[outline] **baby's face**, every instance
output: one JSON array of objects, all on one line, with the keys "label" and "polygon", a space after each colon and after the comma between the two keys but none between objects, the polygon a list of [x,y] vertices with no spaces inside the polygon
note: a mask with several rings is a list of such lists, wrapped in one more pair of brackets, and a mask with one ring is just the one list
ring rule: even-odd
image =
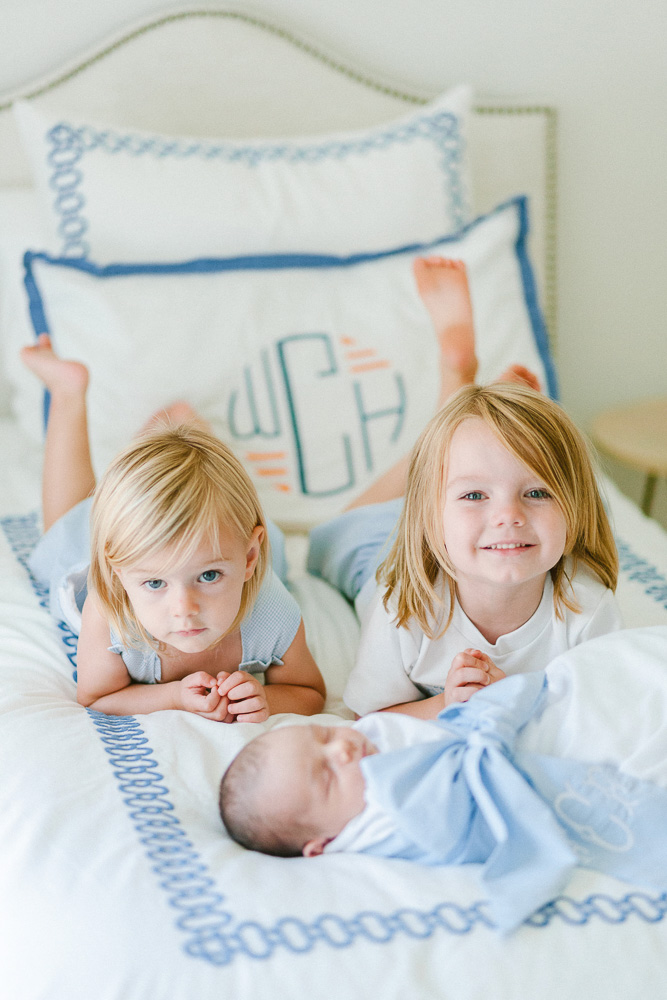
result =
[{"label": "baby's face", "polygon": [[262,783],[266,805],[275,809],[277,818],[284,816],[287,822],[296,820],[308,830],[303,847],[303,855],[310,856],[322,853],[324,846],[341,832],[347,823],[364,809],[364,780],[360,765],[363,757],[376,753],[377,749],[360,731],[347,727],[311,725],[298,725],[274,730],[271,734],[272,743],[269,766],[264,771]]}]

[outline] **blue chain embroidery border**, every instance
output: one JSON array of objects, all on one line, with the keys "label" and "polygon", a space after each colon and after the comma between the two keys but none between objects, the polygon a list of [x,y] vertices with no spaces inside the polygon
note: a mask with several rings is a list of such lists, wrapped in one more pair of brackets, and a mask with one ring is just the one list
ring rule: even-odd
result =
[{"label": "blue chain embroidery border", "polygon": [[276,143],[268,140],[260,145],[245,145],[241,143],[200,141],[95,128],[87,125],[77,127],[63,120],[49,129],[45,136],[50,147],[46,160],[50,171],[49,185],[55,194],[54,210],[59,218],[58,231],[63,241],[62,255],[87,258],[90,248],[84,237],[89,227],[84,213],[86,201],[83,191],[84,175],[83,164],[86,154],[98,150],[113,156],[123,153],[135,157],[150,155],[156,159],[177,158],[182,160],[196,158],[210,160],[219,159],[253,168],[260,162],[275,161],[316,163],[328,158],[340,160],[352,155],[385,149],[392,145],[422,139],[433,141],[440,154],[446,192],[452,215],[452,229],[456,231],[469,221],[469,208],[462,181],[463,142],[458,115],[448,111],[437,111],[417,116],[414,120],[387,128],[379,127],[363,137],[322,142]]},{"label": "blue chain embroidery border", "polygon": [[[178,911],[175,927],[188,938],[183,947],[186,954],[218,966],[228,966],[237,956],[266,961],[281,947],[295,954],[306,954],[319,944],[342,950],[360,941],[386,945],[399,935],[422,941],[440,930],[456,937],[470,933],[478,927],[494,928],[482,900],[467,907],[446,900],[427,912],[407,907],[385,915],[372,910],[361,911],[349,918],[325,911],[309,923],[294,915],[285,915],[270,927],[251,920],[235,925],[222,896],[179,820],[145,733],[134,716],[117,717],[87,710],[109,757],[122,798],[160,886],[165,891],[169,904]],[[526,926],[542,930],[558,920],[569,926],[583,926],[596,919],[608,924],[620,924],[635,916],[647,923],[659,923],[667,914],[667,892],[654,896],[638,890],[617,898],[598,892],[580,900],[560,895],[526,920]],[[0,524],[20,564],[29,572],[27,558],[39,535],[37,515],[0,518]],[[657,569],[633,553],[627,543],[619,542],[624,570],[631,567],[634,577],[647,586],[646,593],[662,603],[667,602],[667,580]],[[62,623],[61,630],[68,657],[72,661],[71,631]],[[47,591],[29,576],[42,606],[47,607]]]}]

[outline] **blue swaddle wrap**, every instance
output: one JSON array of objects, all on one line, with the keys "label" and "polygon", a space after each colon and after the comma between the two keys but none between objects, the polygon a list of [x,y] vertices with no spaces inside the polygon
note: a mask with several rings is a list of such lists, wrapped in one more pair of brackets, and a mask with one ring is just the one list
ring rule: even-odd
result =
[{"label": "blue swaddle wrap", "polygon": [[547,686],[544,672],[512,676],[477,693],[467,703],[446,708],[435,721],[443,730],[443,739],[367,757],[362,762],[368,797],[390,815],[396,826],[394,835],[365,850],[369,853],[412,859],[428,865],[481,863],[481,881],[489,899],[492,916],[500,931],[509,932],[563,889],[575,865],[581,864],[626,880],[658,888],[667,887],[667,792],[655,785],[629,777],[610,764],[594,764],[516,751],[517,734],[545,705]]}]

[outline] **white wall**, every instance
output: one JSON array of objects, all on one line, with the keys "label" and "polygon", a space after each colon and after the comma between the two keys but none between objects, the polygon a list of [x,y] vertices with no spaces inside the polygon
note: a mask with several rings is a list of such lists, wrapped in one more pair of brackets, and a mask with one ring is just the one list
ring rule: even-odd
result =
[{"label": "white wall", "polygon": [[[471,82],[479,95],[536,99],[555,104],[560,112],[559,214],[559,368],[563,402],[583,428],[600,408],[667,391],[667,5],[663,0],[636,0],[632,5],[615,0],[565,0],[544,4],[529,0],[305,0],[256,0],[242,9],[264,16],[341,54],[344,60],[433,94],[458,81]],[[0,0],[0,92],[17,86],[143,14],[179,6],[154,0],[115,0],[111,5],[96,0]],[[655,508],[667,524],[667,490],[662,483]],[[639,479],[625,476],[626,486],[639,495]],[[476,72],[471,76],[469,53],[476,49]],[[219,0],[208,7],[230,6]]]}]

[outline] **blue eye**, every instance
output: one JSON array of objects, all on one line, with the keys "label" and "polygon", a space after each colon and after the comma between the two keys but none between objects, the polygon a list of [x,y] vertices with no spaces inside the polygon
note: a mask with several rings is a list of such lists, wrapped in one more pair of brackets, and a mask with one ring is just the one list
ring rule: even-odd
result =
[{"label": "blue eye", "polygon": [[464,495],[461,499],[468,500],[472,500],[474,501],[483,499],[484,495],[481,491],[471,491]]},{"label": "blue eye", "polygon": [[164,585],[164,581],[159,579],[145,581],[144,585],[148,590],[153,591],[161,590]]},{"label": "blue eye", "polygon": [[206,583],[211,583],[216,581],[220,578],[221,574],[218,570],[208,570],[201,573],[200,580]]},{"label": "blue eye", "polygon": [[540,488],[536,488],[527,492],[526,497],[533,499],[547,499],[551,497],[550,493],[546,489]]}]

